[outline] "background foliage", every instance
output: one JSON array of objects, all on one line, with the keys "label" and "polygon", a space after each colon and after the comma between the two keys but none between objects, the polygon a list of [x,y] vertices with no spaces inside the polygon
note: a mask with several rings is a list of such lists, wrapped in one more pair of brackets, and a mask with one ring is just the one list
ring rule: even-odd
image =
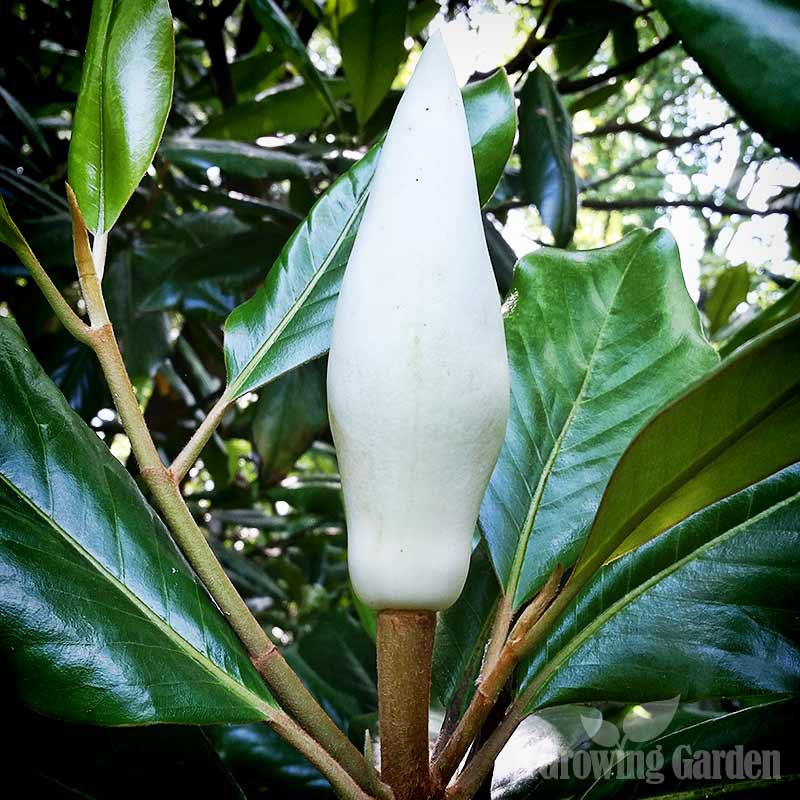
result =
[{"label": "background foliage", "polygon": [[[442,25],[461,77],[471,76],[471,126],[490,254],[501,294],[510,291],[517,257],[536,251],[517,266],[517,293],[551,298],[563,319],[528,304],[506,322],[519,393],[532,383],[566,387],[558,442],[526,435],[526,412],[538,417],[547,398],[534,397],[519,409],[519,438],[509,440],[480,522],[488,547],[478,546],[465,599],[441,622],[434,685],[440,715],[465,701],[456,677],[471,670],[499,590],[489,560],[515,602],[529,598],[565,551],[574,559],[614,465],[634,434],[659,406],[717,363],[701,325],[722,355],[800,311],[800,170],[797,166],[799,13],[793,2],[742,2],[740,14],[721,14],[722,3],[623,0],[465,3],[277,0],[172,0],[176,39],[174,96],[161,147],[129,203],[110,193],[108,217],[92,210],[91,228],[104,228],[122,211],[110,237],[105,292],[124,356],[165,461],[174,458],[230,379],[239,398],[186,480],[184,493],[239,590],[298,672],[356,742],[374,722],[377,708],[372,620],[351,594],[346,573],[344,517],[325,404],[325,364],[322,343],[299,357],[286,342],[332,310],[329,284],[320,281],[315,314],[299,313],[256,375],[276,378],[261,388],[248,370],[253,325],[298,269],[313,275],[321,263],[344,267],[348,238],[338,239],[343,225],[355,226],[380,139],[427,35]],[[0,8],[0,192],[32,247],[68,298],[79,305],[64,185],[91,8],[87,2],[12,1]],[[37,359],[74,408],[136,479],[138,471],[93,354],[68,336],[9,249],[0,249],[0,315],[16,319]],[[190,776],[198,750],[220,796],[326,795],[326,782],[263,726],[164,729],[160,735]],[[163,744],[132,731],[98,732],[46,720],[13,704],[20,729],[41,741],[67,739],[83,762],[122,764],[131,751],[164,759]],[[44,765],[27,754],[15,760],[21,771],[56,794],[105,797],[116,770],[78,772],[63,754]],[[770,407],[770,397],[793,392],[791,346],[765,353],[786,380],[737,410],[742,425],[778,415],[771,452],[792,439],[792,412]],[[760,486],[756,511],[730,499],[715,535],[783,513],[798,488],[792,471]],[[560,345],[573,316],[558,298],[584,298],[594,290],[603,296],[595,317],[581,316],[577,350],[560,361],[560,374],[540,374],[530,351]],[[584,645],[565,624],[552,634],[567,663],[537,703],[630,699],[570,694]],[[691,301],[682,290],[678,256],[667,238],[636,233],[602,255],[574,282],[568,266],[582,256],[552,251],[551,244],[577,251],[613,243],[639,226],[671,228],[679,244]],[[651,543],[645,566],[622,562],[606,579],[617,589],[668,568],[670,540]],[[562,503],[576,494],[570,445],[597,441],[579,512],[564,526]],[[621,367],[613,342],[629,341],[646,327],[653,335],[628,365],[637,396],[630,402],[629,385],[607,386]],[[518,133],[509,159],[513,129],[489,127],[508,90],[492,68],[506,64],[517,100]],[[531,499],[509,473],[512,455],[541,485],[539,513],[525,529]],[[761,713],[743,700],[737,706],[686,707],[695,723]],[[759,473],[742,467],[725,493],[737,492],[789,462],[780,454]],[[543,561],[523,560],[529,536],[559,529]],[[714,546],[707,529],[686,535],[669,533],[697,551]],[[606,405],[619,419],[583,412],[582,404],[607,391]],[[317,199],[356,162],[360,165],[317,206],[310,226],[301,224]],[[679,422],[685,429],[721,397],[712,393]],[[670,614],[646,591],[637,600],[653,618]],[[579,603],[589,616],[607,609],[590,588]],[[527,775],[509,782],[499,774],[505,797],[525,790]],[[582,377],[582,357],[590,351],[599,355],[591,379]],[[787,620],[769,619],[764,627],[780,638]],[[166,113],[168,98],[155,97],[151,116]],[[122,792],[139,793],[143,776],[136,773]],[[784,706],[763,711],[780,729]],[[625,533],[646,542],[652,532],[634,527]],[[255,294],[228,322],[223,359],[223,324],[233,310]],[[525,338],[550,323],[552,337]],[[622,510],[603,508],[624,529]],[[113,174],[115,192],[127,177]],[[727,684],[708,695],[731,694]]]}]

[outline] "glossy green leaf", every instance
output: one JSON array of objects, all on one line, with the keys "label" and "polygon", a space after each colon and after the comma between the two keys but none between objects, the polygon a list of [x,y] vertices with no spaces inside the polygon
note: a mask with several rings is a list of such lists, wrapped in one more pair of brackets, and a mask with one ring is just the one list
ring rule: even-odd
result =
[{"label": "glossy green leaf", "polygon": [[[676,730],[641,743],[628,742],[625,751],[654,751],[659,747],[664,756],[663,781],[659,786],[658,797],[662,800],[701,800],[721,794],[733,793],[750,798],[762,796],[753,792],[760,788],[767,790],[765,796],[784,796],[787,784],[799,781],[797,758],[785,745],[794,735],[800,702],[796,696],[748,706],[728,713],[697,720]],[[671,759],[679,758],[681,767],[698,751],[734,751],[740,747],[743,753],[773,751],[781,754],[771,765],[778,772],[762,779],[747,780],[746,776],[730,777],[723,774],[716,778],[710,776],[706,781],[690,780],[675,774]],[[581,800],[605,800],[609,798],[630,798],[632,789],[643,794],[642,779],[634,783],[614,769],[611,774],[584,783]],[[755,767],[760,771],[766,765],[762,762]]]},{"label": "glossy green leaf", "polygon": [[520,132],[519,149],[523,181],[529,197],[538,209],[543,222],[550,230],[557,246],[564,247],[570,242],[575,231],[577,210],[577,187],[571,154],[573,139],[571,120],[550,78],[542,68],[538,67],[526,77],[520,93]]},{"label": "glossy green leaf", "polygon": [[[284,55],[274,49],[257,51],[230,62],[231,74],[239,100],[251,99],[255,95],[275,84],[284,71]],[[211,73],[207,73],[194,85],[184,92],[186,99],[195,102],[207,103],[218,99]]]},{"label": "glossy green leaf", "polygon": [[233,726],[219,725],[206,729],[209,738],[223,762],[235,776],[249,798],[256,798],[263,794],[266,786],[270,795],[283,800],[294,798],[330,800],[332,794],[329,784],[315,768],[293,748],[265,725],[250,724]]},{"label": "glossy green leaf", "polygon": [[324,682],[338,694],[336,698],[330,693],[327,698],[343,719],[375,711],[378,707],[376,659],[375,646],[359,622],[342,609],[320,617],[314,628],[299,641],[296,648],[305,665],[313,670],[317,679]]},{"label": "glossy green leaf", "polygon": [[271,0],[249,0],[249,4],[257,21],[269,38],[275,50],[282,53],[287,60],[295,67],[308,86],[312,87],[335,115],[337,111],[334,99],[326,83],[312,62],[307,49],[294,27],[278,4]]},{"label": "glossy green leaf", "polygon": [[474,680],[480,667],[484,648],[489,635],[492,614],[498,600],[500,588],[485,546],[481,541],[473,552],[466,584],[457,602],[438,616],[432,668],[432,692],[445,709],[461,695],[462,706],[470,700],[474,689]]},{"label": "glossy green leaf", "polygon": [[795,466],[696,514],[639,549],[601,569],[574,600],[526,668],[523,686],[535,679],[538,688],[531,707],[601,700],[637,702],[680,695],[683,702],[700,698],[800,692],[800,647],[795,613],[800,596],[800,467]]},{"label": "glossy green leaf", "polygon": [[625,3],[614,0],[595,0],[589,4],[580,0],[561,0],[555,6],[543,38],[554,42],[553,50],[559,74],[570,74],[587,65],[595,55],[608,34],[615,20],[632,17],[631,10]]},{"label": "glossy green leaf", "polygon": [[264,260],[271,261],[277,256],[288,237],[287,227],[268,222],[262,222],[248,228],[231,214],[186,214],[160,228],[158,237],[154,236],[136,248],[138,273],[147,275],[145,290],[140,292],[142,308],[148,311],[177,309],[188,315],[222,319],[232,310],[241,294],[242,289],[256,284],[262,272]]},{"label": "glossy green leaf", "polygon": [[517,257],[515,252],[505,239],[502,233],[491,220],[484,215],[483,220],[484,232],[488,250],[497,285],[502,297],[506,296],[513,283],[514,273]]},{"label": "glossy green leaf", "polygon": [[706,76],[748,123],[791,157],[800,157],[800,137],[796,134],[800,128],[800,5],[794,0],[655,0],[655,5],[681,39],[686,50],[696,59]]},{"label": "glossy green leaf", "polygon": [[6,695],[4,707],[4,725],[14,734],[5,738],[3,752],[5,781],[16,787],[23,787],[26,794],[51,800],[101,800],[112,797],[116,800],[138,800],[142,797],[161,798],[190,796],[213,797],[217,800],[245,800],[241,790],[200,727],[169,725],[109,728],[103,726],[77,725],[36,714]]},{"label": "glossy green leaf", "polygon": [[239,142],[213,139],[189,138],[177,138],[164,141],[160,149],[162,156],[180,166],[205,171],[215,166],[228,174],[250,178],[278,180],[301,177],[306,177],[320,173],[322,169],[320,164],[293,154],[277,150]]},{"label": "glossy green leaf", "polygon": [[636,16],[630,15],[613,27],[612,32],[612,41],[614,56],[617,64],[621,64],[626,62],[635,57],[639,53],[638,38],[636,26]]},{"label": "glossy green leaf", "polygon": [[481,508],[479,524],[489,546],[495,569],[517,608],[539,589],[558,562],[567,568],[574,563],[612,470],[633,436],[662,404],[718,362],[713,350],[704,338],[697,309],[685,289],[677,248],[671,235],[662,230],[650,233],[638,230],[610,247],[577,253],[544,248],[519,261],[513,289],[507,301],[506,336],[511,374],[511,406],[505,441]]},{"label": "glossy green leaf", "polygon": [[0,625],[3,656],[15,675],[18,690],[24,701],[40,712],[72,721],[124,725],[160,722],[202,723],[262,720],[273,702],[238,640],[182,558],[165,529],[126,472],[95,434],[80,420],[34,360],[14,322],[0,318],[0,566],[6,586],[0,597]]},{"label": "glossy green leaf", "polygon": [[774,329],[744,348],[662,409],[633,440],[616,467],[603,496],[573,576],[578,580],[596,570],[611,554],[621,554],[642,544],[690,515],[800,459],[800,427],[797,422],[800,411],[800,317]]},{"label": "glossy green leaf", "polygon": [[[249,141],[278,133],[297,134],[320,128],[332,117],[327,104],[311,86],[303,85],[277,88],[259,99],[241,103],[212,118],[200,131],[198,135],[209,138]],[[328,81],[328,89],[337,100],[346,93],[346,84],[342,81]]]},{"label": "glossy green leaf", "polygon": [[731,354],[739,347],[756,337],[796,315],[800,314],[800,282],[796,284],[786,291],[783,296],[770,306],[762,311],[731,333],[724,343],[720,348],[720,354],[725,357]]},{"label": "glossy green leaf", "polygon": [[[231,314],[225,325],[225,354],[230,394],[237,397],[326,352],[338,289],[364,208],[380,149],[378,144],[328,189],[290,239],[258,292]],[[515,118],[514,101],[505,74],[501,71],[472,86],[463,96],[475,161],[480,196],[484,202],[490,197],[500,177],[513,145]]]},{"label": "glossy green leaf", "polygon": [[253,439],[261,460],[260,468],[262,481],[271,484],[283,478],[299,458],[311,445],[318,434],[327,428],[326,373],[326,360],[320,360],[298,367],[262,389],[254,411],[253,424]]},{"label": "glossy green leaf", "polygon": [[743,263],[738,266],[724,270],[717,279],[705,303],[704,310],[708,320],[708,329],[710,334],[716,333],[728,320],[739,304],[746,301],[750,285],[750,277],[747,263]]},{"label": "glossy green leaf", "polygon": [[164,129],[171,102],[175,61],[172,17],[167,0],[95,0],[93,8],[80,91],[73,124],[69,155],[69,177],[88,228],[102,234],[112,227],[151,163]]},{"label": "glossy green leaf", "polygon": [[404,43],[406,31],[407,0],[339,0],[336,9],[336,25],[343,66],[358,121],[362,126],[378,107],[388,92],[400,66],[406,55]]}]

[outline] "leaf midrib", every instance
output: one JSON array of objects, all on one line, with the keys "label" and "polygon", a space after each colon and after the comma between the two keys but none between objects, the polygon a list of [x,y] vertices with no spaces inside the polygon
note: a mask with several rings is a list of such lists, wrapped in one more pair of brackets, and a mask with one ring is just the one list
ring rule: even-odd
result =
[{"label": "leaf midrib", "polygon": [[523,526],[505,593],[516,604],[516,597],[525,557],[537,514],[553,468],[567,434],[580,406],[591,377],[597,356],[601,349],[601,344],[604,340],[605,331],[620,292],[630,269],[649,237],[643,236],[620,276],[620,280],[607,306],[605,315],[596,337],[592,351],[589,357],[581,384],[569,413],[563,424],[543,469],[531,500],[529,511]]},{"label": "leaf midrib", "polygon": [[537,677],[538,687],[531,700],[531,704],[554,677],[557,671],[579,648],[584,642],[592,636],[619,611],[631,604],[648,590],[686,565],[698,559],[701,555],[738,534],[784,507],[798,500],[800,493],[796,493],[777,502],[756,515],[744,521],[704,543],[625,593],[598,615],[551,658],[540,670]]},{"label": "leaf midrib", "polygon": [[78,555],[106,580],[150,621],[166,638],[174,643],[176,647],[208,674],[221,684],[239,700],[257,712],[265,719],[272,717],[272,710],[268,703],[260,698],[234,679],[217,665],[205,656],[171,627],[121,581],[79,543],[52,518],[46,514],[1,471],[0,481],[41,519],[59,536],[76,551]]},{"label": "leaf midrib", "polygon": [[[647,518],[672,497],[684,486],[688,484],[762,423],[792,400],[797,393],[800,383],[795,382],[779,395],[764,406],[755,414],[750,416],[726,435],[693,459],[690,464],[643,503],[633,515],[629,516],[617,531],[614,537],[607,540],[604,546],[599,548],[594,556],[588,557],[586,562],[576,564],[575,573],[584,572],[588,569],[593,571],[614,554]],[[594,517],[593,530],[598,517]]]}]

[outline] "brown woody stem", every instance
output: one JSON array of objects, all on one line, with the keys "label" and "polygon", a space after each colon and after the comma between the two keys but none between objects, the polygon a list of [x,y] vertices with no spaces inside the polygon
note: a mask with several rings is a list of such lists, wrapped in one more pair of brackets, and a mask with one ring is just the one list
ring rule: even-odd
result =
[{"label": "brown woody stem", "polygon": [[474,696],[464,715],[432,766],[432,780],[435,793],[444,789],[492,710],[501,692],[520,660],[533,646],[531,638],[539,622],[546,614],[558,592],[564,569],[558,564],[543,588],[522,614],[490,669],[483,673]]},{"label": "brown woody stem", "polygon": [[[149,431],[127,372],[112,326],[108,320],[99,277],[103,266],[94,261],[82,217],[74,193],[67,187],[73,222],[74,253],[82,289],[92,325],[88,332],[88,343],[96,353],[142,475],[176,542],[197,574],[248,651],[255,665],[278,699],[313,737],[303,734],[304,755],[313,751],[320,764],[327,763],[316,750],[325,751],[365,789],[370,787],[370,774],[363,756],[331,719],[296,676],[248,608],[228,577],[187,507],[178,485],[162,462]],[[345,798],[358,796],[344,793]]]},{"label": "brown woody stem", "polygon": [[378,686],[379,696],[381,766],[382,780],[391,787],[397,800],[428,800],[430,793],[429,746],[428,727],[431,665],[436,618],[435,611],[403,611],[387,610],[379,612],[377,623]]}]

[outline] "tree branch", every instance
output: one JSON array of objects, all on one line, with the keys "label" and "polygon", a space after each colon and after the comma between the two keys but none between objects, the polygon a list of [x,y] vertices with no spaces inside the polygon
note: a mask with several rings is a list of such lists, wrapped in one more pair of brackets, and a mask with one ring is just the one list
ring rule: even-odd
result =
[{"label": "tree branch", "polygon": [[[788,209],[772,208],[762,211],[726,203],[718,203],[711,198],[701,199],[683,199],[671,200],[655,197],[641,198],[601,200],[592,198],[582,199],[580,203],[581,207],[594,210],[606,211],[685,207],[697,209],[707,209],[727,216],[738,215],[750,217],[765,216],[772,214],[781,214],[788,215],[792,212]],[[512,200],[486,210],[493,213],[529,207],[530,203],[523,200]]]},{"label": "tree branch", "polygon": [[[189,510],[178,486],[161,460],[132,387],[112,326],[108,320],[98,275],[102,271],[89,249],[87,231],[74,194],[69,188],[67,192],[72,216],[75,255],[84,295],[93,325],[89,332],[89,344],[97,356],[142,475],[177,544],[239,638],[247,649],[254,664],[279,700],[326,751],[367,791],[371,785],[370,773],[362,755],[321,707],[291,669],[277,648],[267,635],[231,582]],[[104,249],[100,248],[97,253],[104,255]]]},{"label": "tree branch", "polygon": [[717,125],[711,125],[688,134],[680,135],[666,135],[641,123],[626,122],[620,123],[615,122],[598,127],[591,131],[581,134],[581,138],[592,138],[601,137],[622,132],[631,132],[651,141],[673,147],[688,143],[695,142],[716,130],[723,127],[733,121],[736,117],[731,117]]},{"label": "tree branch", "polygon": [[572,80],[563,77],[557,82],[556,87],[561,94],[576,93],[607,82],[613,78],[635,72],[641,66],[654,59],[677,44],[679,40],[675,33],[670,33],[656,44],[632,58],[608,68],[603,73]]}]

